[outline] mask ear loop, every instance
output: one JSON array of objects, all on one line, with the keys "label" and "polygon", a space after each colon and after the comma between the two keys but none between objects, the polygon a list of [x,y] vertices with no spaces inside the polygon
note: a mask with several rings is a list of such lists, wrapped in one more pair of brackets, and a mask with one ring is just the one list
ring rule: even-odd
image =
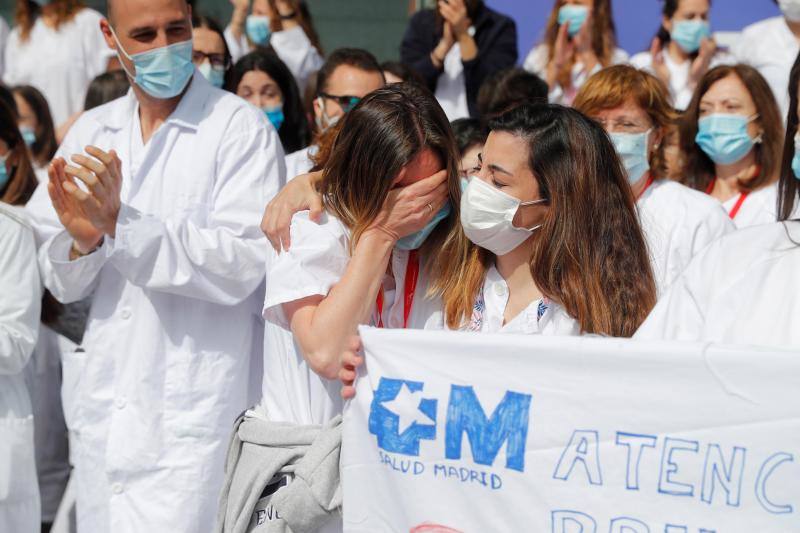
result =
[{"label": "mask ear loop", "polygon": [[[109,25],[110,29],[118,48],[117,53],[121,52],[123,56],[136,65],[133,58],[126,52],[124,48],[121,44],[117,36],[113,27]],[[128,76],[135,81],[135,75],[130,72],[126,67],[124,62],[120,60],[120,64],[123,69]]]},{"label": "mask ear loop", "polygon": [[[762,131],[753,139],[753,143],[756,144],[761,144],[763,141],[763,135],[764,133],[762,128]],[[752,117],[748,118],[747,124],[756,120],[760,117],[760,113],[755,113]]]},{"label": "mask ear loop", "polygon": [[[520,202],[518,209],[521,207],[530,206],[549,202],[547,201],[549,200],[541,198],[543,199],[539,199],[525,202]],[[532,232],[542,227],[544,224],[539,224],[529,228],[520,228]]]}]

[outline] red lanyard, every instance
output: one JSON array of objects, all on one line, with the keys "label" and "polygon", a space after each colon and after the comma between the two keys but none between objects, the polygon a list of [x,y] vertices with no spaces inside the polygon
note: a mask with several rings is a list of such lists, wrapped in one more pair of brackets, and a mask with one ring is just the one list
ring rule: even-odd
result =
[{"label": "red lanyard", "polygon": [[[404,302],[403,315],[404,319],[403,324],[404,329],[408,327],[408,321],[412,307],[419,274],[419,259],[417,250],[411,250],[409,253],[404,282]],[[384,298],[382,287],[377,296],[376,304],[378,316],[378,327],[383,328],[384,326],[382,318]]]},{"label": "red lanyard", "polygon": [[[729,216],[733,221],[740,210],[744,202],[749,195],[749,191],[745,191],[740,193],[739,197],[733,207],[729,213]],[[706,191],[707,194],[711,194],[714,188],[716,182],[716,178],[714,178],[709,185]]]},{"label": "red lanyard", "polygon": [[654,182],[654,178],[652,175],[648,175],[648,178],[643,189],[640,193],[637,198],[637,200],[641,199],[649,188],[653,183]]}]

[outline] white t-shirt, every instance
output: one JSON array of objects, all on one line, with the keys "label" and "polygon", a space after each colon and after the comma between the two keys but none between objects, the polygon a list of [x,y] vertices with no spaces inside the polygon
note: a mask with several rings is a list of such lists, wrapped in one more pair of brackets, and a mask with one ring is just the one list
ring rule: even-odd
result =
[{"label": "white t-shirt", "polygon": [[[435,94],[436,98],[450,121],[469,117],[469,111],[467,99],[463,64],[460,50],[460,46],[457,42],[449,51],[444,58],[443,71],[437,79]],[[469,34],[474,35],[475,29],[471,26]]]},{"label": "white t-shirt", "polygon": [[[571,73],[571,87],[565,89],[558,85],[550,89],[549,102],[566,105],[571,104],[578,91],[591,75],[601,70],[604,66],[598,63],[589,73],[581,62],[576,62],[573,66]],[[549,56],[549,46],[543,43],[534,47],[527,56],[523,64],[524,69],[537,75],[543,79],[546,79],[547,68]],[[624,50],[616,47],[611,58],[611,65],[627,63],[629,56]]]},{"label": "white t-shirt", "polygon": [[56,127],[64,123],[71,115],[82,110],[87,89],[91,81],[106,70],[109,59],[115,54],[107,45],[99,26],[102,16],[92,9],[83,8],[69,21],[62,24],[57,30],[46,25],[40,16],[36,19],[27,40],[21,41],[19,28],[13,28],[5,52],[5,71],[2,78],[7,85],[31,85],[40,90],[47,99]]},{"label": "white t-shirt", "polygon": [[662,295],[672,282],[685,270],[692,258],[709,244],[722,236],[735,230],[735,226],[717,201],[707,195],[668,180],[658,180],[653,182],[639,199],[637,205],[643,231],[647,241],[658,292]]},{"label": "white t-shirt", "polygon": [[796,58],[800,52],[800,43],[789,28],[783,15],[759,21],[745,28],[732,51],[738,61],[749,65],[757,69],[764,77],[770,85],[781,108],[783,119],[787,117],[789,106],[788,84],[790,72]]},{"label": "white t-shirt", "polygon": [[649,340],[681,340],[800,348],[800,221],[757,226],[737,231],[718,240],[696,257],[684,273],[659,302],[634,337]]},{"label": "white t-shirt", "polygon": [[[748,194],[741,204],[733,219],[735,226],[740,229],[756,225],[771,223],[777,221],[777,199],[778,191],[776,182]],[[740,194],[735,196],[722,203],[723,207],[728,214],[732,214],[740,200]]]},{"label": "white t-shirt", "polygon": [[287,181],[292,179],[300,175],[308,173],[313,168],[314,164],[311,159],[318,149],[317,145],[312,145],[305,148],[301,149],[286,156],[285,160],[286,164],[286,171]]},{"label": "white t-shirt", "polygon": [[[680,63],[675,62],[667,51],[663,52],[664,62],[670,74],[669,83],[669,91],[676,109],[683,110],[687,108],[693,95],[694,89],[688,85],[689,76],[692,63],[692,58]],[[656,75],[652,65],[652,56],[648,50],[634,55],[630,61],[630,65]],[[717,51],[711,61],[709,68],[713,68],[717,66],[735,64],[736,60],[732,55],[724,51]]]},{"label": "white t-shirt", "polygon": [[[306,211],[294,215],[291,226],[291,248],[279,254],[271,250],[267,261],[266,294],[263,313],[266,322],[265,332],[263,396],[262,403],[270,420],[306,424],[324,424],[342,411],[339,380],[328,380],[316,374],[305,361],[299,346],[295,341],[281,304],[315,295],[326,296],[345,273],[349,259],[350,232],[340,221],[330,214],[323,214],[319,224],[310,220]],[[404,320],[404,298],[396,298],[394,287],[404,287],[409,252],[395,249],[392,254],[391,264],[393,275],[384,277],[384,300],[382,321],[386,328],[402,328]],[[441,309],[441,300],[426,297],[428,279],[424,265],[420,265],[419,274],[407,328],[422,329],[433,314]]]}]

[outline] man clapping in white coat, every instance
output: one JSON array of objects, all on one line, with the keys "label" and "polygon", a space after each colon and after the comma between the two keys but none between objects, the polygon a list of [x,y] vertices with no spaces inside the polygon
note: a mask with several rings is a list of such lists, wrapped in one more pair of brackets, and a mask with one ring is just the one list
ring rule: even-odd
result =
[{"label": "man clapping in white coat", "polygon": [[[258,227],[263,206],[286,181],[280,141],[262,113],[234,95],[215,89],[193,68],[190,11],[185,0],[109,0],[109,19],[100,24],[108,45],[116,50],[133,88],[125,97],[85,113],[73,126],[49,169],[50,183],[30,205],[41,241],[39,256],[46,286],[64,303],[95,295],[82,348],[63,359],[66,420],[73,437],[79,532],[199,532],[211,529],[223,476],[223,460],[233,420],[248,404],[248,372],[260,327],[256,321],[262,295],[256,292],[264,277],[266,243]],[[54,209],[44,203],[48,192]]]}]

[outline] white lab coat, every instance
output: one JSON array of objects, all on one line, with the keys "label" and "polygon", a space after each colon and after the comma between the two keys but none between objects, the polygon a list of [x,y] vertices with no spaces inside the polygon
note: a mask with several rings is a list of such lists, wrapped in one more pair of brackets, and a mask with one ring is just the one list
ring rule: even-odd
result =
[{"label": "white lab coat", "polygon": [[663,294],[672,282],[685,270],[692,258],[712,242],[726,234],[735,231],[735,226],[717,201],[707,195],[668,180],[657,180],[652,183],[637,202],[638,210],[642,227],[648,246],[657,287],[659,294]]},{"label": "white lab coat", "polygon": [[[272,33],[270,37],[269,44],[295,77],[302,96],[311,75],[320,69],[324,61],[322,57],[306,35],[302,27],[298,26],[291,29]],[[243,33],[238,41],[233,34],[230,25],[224,30],[224,36],[233,60],[235,62],[255,48]]]},{"label": "white lab coat", "polygon": [[12,30],[5,52],[5,71],[2,80],[8,85],[31,85],[40,90],[47,100],[56,126],[63,124],[71,115],[82,110],[87,89],[91,81],[106,70],[109,58],[114,55],[114,51],[108,48],[99,26],[102,16],[92,9],[83,8],[69,21],[64,23],[56,30],[46,25],[40,17],[36,19],[27,40],[21,41],[19,27]]},{"label": "white lab coat", "polygon": [[[578,91],[591,75],[601,70],[604,66],[597,64],[589,73],[581,62],[576,62],[573,66],[571,73],[571,87],[565,90],[558,84],[551,88],[548,98],[551,103],[571,105]],[[546,76],[549,52],[549,46],[543,43],[534,47],[528,54],[523,64],[524,69],[537,75],[544,80]],[[623,49],[616,48],[612,54],[611,65],[627,63],[629,56]]]},{"label": "white lab coat", "polygon": [[73,353],[77,347],[74,343],[42,323],[39,330],[39,337],[31,359],[25,369],[25,380],[30,395],[34,417],[35,451],[36,465],[41,503],[41,521],[52,524],[66,487],[70,473],[68,436],[60,394],[62,382],[61,363],[62,354]]},{"label": "white lab coat", "polygon": [[0,282],[2,294],[0,301],[0,532],[31,532],[40,530],[40,504],[34,454],[34,430],[32,409],[24,378],[24,370],[36,343],[40,315],[41,287],[38,269],[36,265],[36,250],[32,230],[20,213],[7,205],[0,203]]},{"label": "white lab coat", "polygon": [[789,108],[788,84],[791,69],[800,50],[800,43],[789,28],[783,15],[763,20],[746,27],[742,32],[736,44],[732,48],[732,52],[739,62],[747,64],[757,69],[766,79],[773,91],[782,111],[782,118],[786,119]]},{"label": "white lab coat", "polygon": [[684,273],[659,302],[636,334],[635,338],[651,340],[662,339],[800,348],[800,221],[775,223],[739,230],[718,240],[696,257]]},{"label": "white lab coat", "polygon": [[4,19],[0,16],[0,80],[2,80],[4,75],[5,55],[5,47],[6,47],[10,31],[8,26]]},{"label": "white lab coat", "polygon": [[201,532],[213,524],[223,473],[223,460],[233,419],[256,398],[247,387],[252,357],[261,358],[260,303],[267,244],[258,226],[264,206],[284,182],[283,154],[279,138],[262,113],[234,95],[214,88],[196,71],[177,108],[143,147],[134,92],[84,114],[73,126],[57,154],[67,157],[89,145],[116,150],[123,163],[121,203],[115,238],[106,237],[100,249],[85,257],[69,262],[70,236],[58,227],[53,209],[38,191],[28,207],[37,214],[37,230],[49,237],[38,254],[46,285],[63,302],[76,301],[95,291],[82,348],[63,358],[63,399],[67,423],[74,446],[78,525],[81,531],[139,532],[144,531]]},{"label": "white lab coat", "polygon": [[[777,201],[778,191],[776,182],[750,193],[745,199],[733,219],[735,226],[740,229],[756,225],[772,223],[777,221]],[[728,213],[732,213],[735,206],[739,199],[739,194],[722,203],[724,210]]]},{"label": "white lab coat", "polygon": [[[323,424],[342,412],[341,385],[338,380],[328,380],[315,374],[306,363],[299,346],[295,342],[281,304],[316,295],[325,296],[344,274],[350,259],[349,246],[351,233],[340,221],[331,215],[324,213],[319,224],[310,220],[306,211],[294,215],[291,226],[291,248],[280,254],[270,251],[267,268],[267,285],[263,313],[266,321],[264,363],[263,404],[271,420],[305,424]],[[384,278],[384,302],[382,320],[386,328],[403,328],[404,299],[396,297],[396,287],[403,292],[409,252],[395,249],[392,254],[391,263],[393,275]],[[421,330],[433,314],[441,310],[441,299],[427,298],[428,276],[421,261],[408,328]]]},{"label": "white lab coat", "polygon": [[[692,63],[692,58],[682,63],[676,63],[665,49],[663,53],[664,63],[670,74],[668,87],[675,109],[684,110],[688,107],[694,92],[694,88],[689,86],[689,76]],[[633,67],[644,70],[656,76],[652,63],[652,57],[649,51],[636,53],[629,61]],[[723,65],[736,64],[736,58],[726,51],[718,50],[712,58],[708,69]]]},{"label": "white lab coat", "polygon": [[288,181],[300,175],[308,173],[313,168],[314,164],[311,158],[319,148],[315,145],[312,145],[287,155],[285,159],[287,181]]}]

